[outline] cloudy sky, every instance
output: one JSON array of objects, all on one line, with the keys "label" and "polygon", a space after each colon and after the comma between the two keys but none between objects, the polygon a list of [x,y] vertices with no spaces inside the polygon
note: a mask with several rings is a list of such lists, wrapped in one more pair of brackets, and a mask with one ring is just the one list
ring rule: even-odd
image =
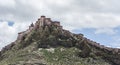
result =
[{"label": "cloudy sky", "polygon": [[17,34],[18,32],[26,30],[30,24],[31,23],[36,21],[41,15],[46,15],[44,16],[52,18],[52,20],[56,20],[60,21],[64,28],[71,31],[71,32],[78,33],[83,33],[85,36],[86,37],[95,41],[102,44],[103,45],[112,47],[116,47],[120,48],[120,9],[120,0],[0,0],[0,49],[11,42],[15,41],[17,37]]}]

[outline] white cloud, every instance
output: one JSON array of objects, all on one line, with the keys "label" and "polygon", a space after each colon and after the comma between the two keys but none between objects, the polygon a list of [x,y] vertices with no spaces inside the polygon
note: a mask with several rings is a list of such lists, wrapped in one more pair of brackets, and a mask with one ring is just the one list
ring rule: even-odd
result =
[{"label": "white cloud", "polygon": [[120,48],[120,37],[118,36],[114,36],[113,39],[114,41],[110,43],[110,47],[111,46],[115,48]]},{"label": "white cloud", "polygon": [[105,33],[109,35],[117,34],[116,33],[117,31],[113,29],[97,29],[95,32],[95,34],[99,34],[103,33],[104,34]]},{"label": "white cloud", "polygon": [[16,30],[16,29],[7,25],[9,24],[6,22],[0,22],[0,31],[1,29],[0,36],[0,48],[8,44],[9,42],[10,44],[13,40],[14,42],[14,40],[16,37],[15,38]]},{"label": "white cloud", "polygon": [[15,1],[13,0],[0,0],[0,8],[1,6],[8,7],[14,7],[15,5]]}]

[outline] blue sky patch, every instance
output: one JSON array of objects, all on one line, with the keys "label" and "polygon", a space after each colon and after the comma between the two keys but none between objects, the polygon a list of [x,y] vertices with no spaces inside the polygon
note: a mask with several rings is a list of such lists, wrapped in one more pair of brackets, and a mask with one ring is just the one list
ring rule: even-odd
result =
[{"label": "blue sky patch", "polygon": [[8,21],[8,25],[11,26],[15,25],[14,24],[14,22],[10,21]]}]

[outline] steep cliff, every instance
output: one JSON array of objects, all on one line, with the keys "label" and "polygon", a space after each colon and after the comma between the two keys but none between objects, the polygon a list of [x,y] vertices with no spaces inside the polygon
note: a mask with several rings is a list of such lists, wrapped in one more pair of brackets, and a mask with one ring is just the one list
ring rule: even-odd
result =
[{"label": "steep cliff", "polygon": [[120,49],[106,47],[88,39],[82,34],[74,34],[67,30],[64,30],[60,24],[60,22],[53,21],[49,18],[44,17],[46,16],[41,16],[41,17],[35,24],[31,24],[27,30],[23,32],[18,33],[18,37],[16,41],[6,46],[1,50],[0,55],[0,65],[120,65]]}]

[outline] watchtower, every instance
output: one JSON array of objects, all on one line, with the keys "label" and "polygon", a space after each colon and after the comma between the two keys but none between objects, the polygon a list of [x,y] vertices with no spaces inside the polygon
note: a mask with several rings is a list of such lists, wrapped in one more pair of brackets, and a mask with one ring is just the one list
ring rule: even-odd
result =
[{"label": "watchtower", "polygon": [[40,27],[45,25],[45,16],[41,16],[41,18],[37,21],[39,21],[39,25]]}]

